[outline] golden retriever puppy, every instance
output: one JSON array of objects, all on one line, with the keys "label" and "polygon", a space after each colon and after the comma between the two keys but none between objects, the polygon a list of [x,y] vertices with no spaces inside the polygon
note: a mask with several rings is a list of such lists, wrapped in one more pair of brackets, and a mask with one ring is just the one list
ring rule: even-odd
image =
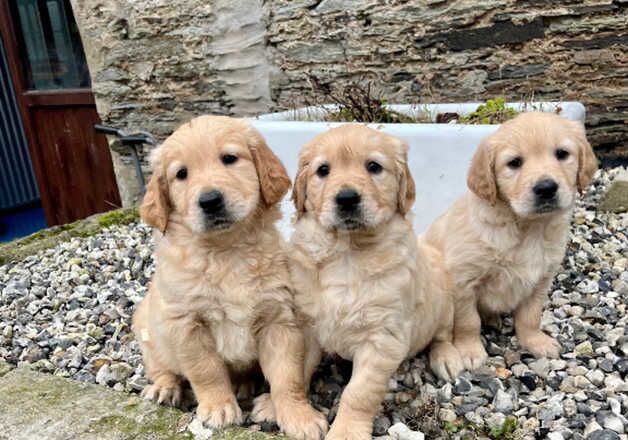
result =
[{"label": "golden retriever puppy", "polygon": [[[533,112],[522,114],[504,124],[492,135],[482,141],[471,163],[467,181],[470,190],[428,228],[424,238],[443,252],[453,288],[455,307],[454,343],[466,368],[474,369],[482,365],[487,355],[480,339],[481,319],[493,320],[502,313],[513,312],[515,330],[520,346],[539,357],[558,357],[560,349],[559,344],[540,329],[543,304],[553,279],[563,259],[569,234],[569,225],[577,190],[584,190],[598,167],[582,124],[548,113]],[[451,358],[444,361],[458,364],[460,360]]]},{"label": "golden retriever puppy", "polygon": [[[308,383],[324,352],[333,353],[354,362],[352,376],[341,397],[338,412],[327,439],[366,439],[371,437],[373,419],[388,388],[389,379],[404,359],[418,352],[434,341],[432,359],[453,357],[452,334],[453,304],[448,295],[441,257],[436,249],[418,242],[407,216],[415,198],[415,186],[407,165],[407,145],[399,139],[361,125],[344,125],[324,133],[305,145],[300,155],[298,172],[292,196],[298,213],[291,242],[290,268],[298,311],[304,315],[306,340],[305,378]],[[448,376],[448,371],[442,370],[440,374]]]},{"label": "golden retriever puppy", "polygon": [[325,418],[311,407],[304,392],[303,364],[304,360],[304,340],[295,319],[287,258],[280,234],[273,223],[280,217],[277,204],[289,189],[290,181],[283,166],[266,144],[261,135],[244,121],[225,117],[202,116],[178,128],[153,154],[152,163],[154,171],[140,210],[143,220],[161,231],[156,248],[157,268],[148,293],[134,315],[133,328],[142,350],[147,376],[153,383],[144,390],[146,398],[177,405],[180,399],[182,379],[188,379],[198,402],[197,416],[210,426],[218,428],[241,422],[242,414],[233,391],[230,375],[245,372],[258,364],[270,384],[272,404],[280,427],[289,436],[301,439],[318,439],[327,429]]}]

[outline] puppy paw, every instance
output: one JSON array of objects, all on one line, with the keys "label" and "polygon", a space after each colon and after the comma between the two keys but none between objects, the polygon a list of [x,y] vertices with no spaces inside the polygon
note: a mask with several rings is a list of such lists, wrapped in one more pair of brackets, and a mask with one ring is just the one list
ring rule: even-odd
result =
[{"label": "puppy paw", "polygon": [[328,424],[326,419],[322,414],[311,407],[309,403],[305,402],[284,401],[284,402],[276,406],[277,424],[288,437],[300,440],[319,440],[324,437],[328,429]]},{"label": "puppy paw", "polygon": [[232,396],[222,401],[204,401],[199,403],[197,410],[197,417],[206,425],[212,428],[218,429],[233,425],[242,423],[242,412],[234,396]]},{"label": "puppy paw", "polygon": [[453,344],[447,343],[438,343],[430,350],[430,366],[432,370],[437,376],[446,381],[451,382],[457,377],[464,368],[463,361],[458,351]]},{"label": "puppy paw", "polygon": [[371,440],[371,430],[365,427],[357,426],[348,426],[344,424],[333,423],[328,433],[325,437],[325,440]]},{"label": "puppy paw", "polygon": [[276,420],[274,407],[269,393],[265,393],[253,399],[253,408],[251,412],[251,418],[255,423],[268,422],[275,422]]},{"label": "puppy paw", "polygon": [[488,356],[480,340],[474,341],[465,341],[461,343],[456,343],[455,345],[460,355],[464,368],[470,370],[475,370],[483,365]]},{"label": "puppy paw", "polygon": [[522,348],[530,352],[539,358],[542,357],[555,358],[559,357],[560,351],[560,345],[557,341],[540,330],[518,338]]},{"label": "puppy paw", "polygon": [[181,402],[182,392],[179,380],[174,376],[162,376],[152,384],[145,387],[141,395],[144,399],[156,402],[160,404],[164,404],[174,406],[179,406]]}]

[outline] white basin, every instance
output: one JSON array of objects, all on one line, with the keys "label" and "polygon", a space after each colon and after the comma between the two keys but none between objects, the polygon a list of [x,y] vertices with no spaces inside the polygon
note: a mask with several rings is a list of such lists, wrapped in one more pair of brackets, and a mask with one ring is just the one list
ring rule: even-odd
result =
[{"label": "white basin", "polygon": [[[409,145],[409,167],[416,183],[417,195],[414,207],[414,226],[417,233],[421,232],[436,218],[441,214],[461,195],[466,191],[466,174],[473,154],[481,139],[494,132],[499,125],[478,125],[418,123],[416,124],[367,124],[372,128],[380,130],[405,140]],[[286,112],[265,114],[250,120],[266,139],[268,144],[283,162],[291,178],[295,179],[299,151],[303,145],[319,134],[344,123],[295,121],[295,110]],[[557,112],[565,118],[584,122],[585,114],[585,107],[577,102],[561,102],[559,103],[510,103],[506,105],[521,111],[537,110]],[[475,110],[480,103],[459,104],[407,105],[390,105],[390,109],[403,113],[409,114],[419,111],[428,111],[434,114],[444,112],[469,113]],[[279,225],[283,234],[287,237],[292,233],[291,219],[295,211],[289,195],[282,200],[281,208],[284,216]],[[315,108],[298,109],[296,113],[311,115],[317,111]]]}]

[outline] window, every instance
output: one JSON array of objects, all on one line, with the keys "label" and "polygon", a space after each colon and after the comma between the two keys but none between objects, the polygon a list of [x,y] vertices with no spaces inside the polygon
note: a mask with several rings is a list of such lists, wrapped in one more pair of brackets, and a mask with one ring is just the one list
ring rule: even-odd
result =
[{"label": "window", "polygon": [[26,85],[29,89],[42,90],[74,88],[90,88],[89,74],[78,29],[74,20],[69,0],[15,0],[14,6],[15,22],[18,28],[18,37],[20,45],[20,50],[24,57]]}]

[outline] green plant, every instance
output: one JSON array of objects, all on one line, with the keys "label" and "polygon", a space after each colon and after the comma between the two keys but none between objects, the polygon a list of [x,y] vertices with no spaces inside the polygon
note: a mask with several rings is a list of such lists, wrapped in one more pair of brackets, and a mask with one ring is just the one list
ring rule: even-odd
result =
[{"label": "green plant", "polygon": [[[373,81],[361,79],[346,81],[337,81],[323,80],[313,75],[309,75],[308,80],[312,90],[311,94],[312,98],[306,99],[304,103],[307,107],[315,107],[314,111],[304,113],[295,111],[295,118],[299,120],[312,121],[343,122],[388,123],[448,123],[452,121],[464,124],[499,124],[517,116],[518,112],[506,106],[504,98],[500,97],[488,100],[484,103],[479,105],[475,111],[466,115],[460,115],[456,113],[442,113],[434,115],[427,106],[423,106],[411,114],[405,114],[392,110],[388,106],[388,101],[373,85]],[[330,103],[333,107],[324,107]]]},{"label": "green plant", "polygon": [[464,429],[466,424],[462,421],[455,421],[453,422],[445,422],[443,428],[445,431],[451,434],[457,433]]},{"label": "green plant", "polygon": [[471,124],[499,124],[504,122],[517,116],[518,112],[511,108],[506,107],[504,98],[488,99],[484,104],[480,104],[475,111],[467,115],[462,115],[458,118],[460,123]]},{"label": "green plant", "polygon": [[326,82],[310,74],[309,81],[315,101],[305,103],[310,106],[320,106],[324,104],[333,104],[334,108],[324,112],[323,120],[333,122],[357,122],[380,123],[413,123],[420,122],[415,118],[387,108],[388,100],[382,97],[380,92],[375,91],[372,81],[357,81],[345,83]]},{"label": "green plant", "polygon": [[508,417],[501,426],[497,427],[493,427],[489,430],[488,435],[490,439],[497,440],[515,440],[519,437],[516,434],[518,423],[517,419],[514,417]]}]

